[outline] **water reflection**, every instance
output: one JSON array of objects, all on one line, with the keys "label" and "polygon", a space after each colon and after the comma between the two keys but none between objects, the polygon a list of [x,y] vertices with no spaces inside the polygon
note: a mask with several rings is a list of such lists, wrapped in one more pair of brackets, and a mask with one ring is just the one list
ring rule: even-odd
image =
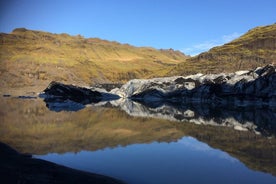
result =
[{"label": "water reflection", "polygon": [[110,102],[118,107],[118,106],[130,115],[134,116],[145,117],[152,117],[166,119],[174,121],[187,122],[198,124],[206,125],[221,126],[225,126],[232,127],[237,130],[246,131],[248,130],[253,131],[258,134],[260,133],[266,136],[276,135],[276,109],[272,108],[265,107],[259,106],[233,106],[208,104],[192,102],[186,103],[166,103],[150,104],[132,101],[130,100],[122,100],[119,104],[117,99],[117,101]]},{"label": "water reflection", "polygon": [[[131,101],[121,101],[101,102],[96,104],[92,104],[78,111],[65,111],[55,112],[48,109],[42,99],[31,99],[3,98],[0,102],[1,107],[6,107],[0,109],[0,141],[6,143],[21,152],[39,155],[46,155],[50,153],[55,153],[64,154],[69,152],[81,154],[85,151],[103,153],[99,150],[115,150],[113,151],[127,149],[133,145],[139,145],[143,144],[149,150],[156,145],[162,145],[163,149],[169,149],[169,145],[180,144],[190,144],[197,145],[197,149],[209,149],[210,147],[222,150],[229,153],[228,158],[238,159],[251,169],[270,173],[276,176],[276,151],[275,128],[275,110],[271,109],[262,112],[261,108],[234,109],[229,107],[228,109],[214,109],[214,107],[192,105],[175,107],[169,104],[164,104],[155,107]],[[221,119],[228,119],[238,121],[240,127],[253,127],[247,131],[243,131],[235,130],[233,126],[227,127]],[[188,136],[198,139],[196,143],[189,141],[181,141],[183,136]],[[205,123],[207,126],[202,126],[203,123],[194,123],[196,119],[200,119],[205,122],[207,120],[214,123]],[[179,152],[179,156],[183,156],[184,152]],[[157,156],[161,152],[154,152]],[[149,155],[145,157],[154,157],[154,155]],[[255,132],[261,132],[260,136]],[[179,170],[174,171],[181,174]],[[115,159],[117,155],[113,155]]]},{"label": "water reflection", "polygon": [[[257,134],[261,134],[265,136],[269,136],[276,135],[276,107],[256,106],[232,106],[224,104],[218,105],[194,102],[174,102],[176,103],[161,101],[148,102],[142,101],[134,101],[130,99],[121,99],[111,101],[103,101],[89,105],[95,106],[110,107],[110,106],[119,108],[131,116],[142,117],[147,117],[171,120],[171,121],[186,122],[197,124],[219,126],[227,126],[242,131],[252,131]],[[51,110],[59,112],[63,110],[66,111],[77,111],[85,107],[84,105],[71,101],[58,101],[45,99],[46,106]]]},{"label": "water reflection", "polygon": [[107,175],[122,179],[128,183],[133,184],[150,184],[154,183],[163,184],[174,183],[172,184],[193,183],[267,183],[272,183],[276,181],[276,178],[270,175],[250,170],[243,164],[228,154],[219,150],[212,148],[206,144],[198,141],[191,137],[184,137],[177,141],[170,143],[161,143],[155,142],[148,144],[136,144],[123,147],[119,147],[115,149],[106,149],[92,152],[88,151],[82,151],[78,153],[54,154],[48,154],[44,156],[37,156],[35,157],[48,160],[56,163],[83,170]]}]

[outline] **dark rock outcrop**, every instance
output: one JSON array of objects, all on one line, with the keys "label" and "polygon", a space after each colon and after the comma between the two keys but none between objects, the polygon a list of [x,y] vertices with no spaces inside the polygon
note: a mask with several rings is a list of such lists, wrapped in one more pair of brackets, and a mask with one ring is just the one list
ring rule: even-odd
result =
[{"label": "dark rock outcrop", "polygon": [[77,111],[82,109],[88,104],[94,103],[98,103],[102,101],[110,100],[119,98],[120,97],[114,94],[108,93],[103,89],[91,89],[72,85],[68,85],[53,81],[49,85],[39,96],[44,99],[45,103],[46,101],[46,106],[51,110],[59,112],[60,111]]},{"label": "dark rock outcrop", "polygon": [[57,82],[51,82],[47,88],[41,93],[41,97],[42,96],[46,95],[46,98],[58,98],[64,100],[69,100],[80,103],[85,104],[91,103],[94,102],[98,102],[100,101],[102,96],[100,92],[96,91],[93,91],[87,88],[79,87],[72,85],[68,85]]},{"label": "dark rock outcrop", "polygon": [[86,104],[99,102],[102,98],[102,94],[101,93],[97,91],[93,91],[87,88],[79,87],[72,85],[68,85],[57,82],[51,82],[47,88],[40,94],[40,97],[44,98],[45,103],[46,101],[46,106],[51,110],[56,111],[58,112],[63,110],[68,111],[76,111],[81,109],[85,107]]}]

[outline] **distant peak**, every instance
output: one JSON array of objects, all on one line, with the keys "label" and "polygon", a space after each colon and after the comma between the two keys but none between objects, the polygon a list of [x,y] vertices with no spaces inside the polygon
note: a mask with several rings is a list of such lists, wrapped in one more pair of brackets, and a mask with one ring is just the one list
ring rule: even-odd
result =
[{"label": "distant peak", "polygon": [[12,33],[21,32],[25,32],[29,30],[25,28],[16,28],[12,31]]}]

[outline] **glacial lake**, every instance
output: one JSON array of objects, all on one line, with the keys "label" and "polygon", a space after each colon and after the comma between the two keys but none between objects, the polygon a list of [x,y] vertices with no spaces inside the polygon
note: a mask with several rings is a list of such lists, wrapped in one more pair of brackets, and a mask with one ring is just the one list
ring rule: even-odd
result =
[{"label": "glacial lake", "polygon": [[101,102],[84,107],[78,104],[49,102],[45,103],[42,99],[3,97],[1,99],[0,141],[9,145],[22,153],[30,153],[33,157],[42,159],[72,168],[114,177],[130,184],[165,184],[172,183],[176,184],[189,183],[258,183],[267,184],[276,182],[276,108],[259,106],[241,107],[215,107],[209,104],[188,104],[184,106],[174,106],[170,104],[141,104],[137,102],[119,100],[111,102]]}]

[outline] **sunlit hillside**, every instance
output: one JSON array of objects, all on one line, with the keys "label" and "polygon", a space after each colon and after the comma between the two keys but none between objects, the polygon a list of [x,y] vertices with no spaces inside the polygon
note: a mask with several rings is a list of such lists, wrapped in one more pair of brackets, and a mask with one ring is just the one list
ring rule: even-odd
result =
[{"label": "sunlit hillside", "polygon": [[167,69],[177,64],[186,60],[187,56],[180,52],[171,49],[165,50],[159,50],[148,47],[136,47],[126,44],[121,44],[117,42],[112,42],[95,38],[85,38],[79,35],[75,36],[71,36],[67,34],[54,34],[46,32],[28,30],[24,28],[14,29],[10,34],[0,33],[0,63],[1,87],[12,87],[35,86],[45,85],[54,80],[67,83],[75,83],[81,85],[88,85],[96,83],[107,82],[113,83],[124,82],[130,79],[137,78],[147,78],[157,76],[162,76],[166,73]]},{"label": "sunlit hillside", "polygon": [[122,83],[134,78],[146,78],[177,75],[184,75],[198,73],[210,73],[231,72],[239,70],[252,69],[256,67],[271,63],[275,63],[276,59],[276,24],[271,25],[256,27],[237,39],[229,43],[213,48],[208,51],[191,58],[178,51],[171,49],[156,49],[148,47],[135,47],[130,45],[93,38],[85,38],[79,35],[75,36],[71,36],[67,34],[56,34],[45,32],[28,30],[24,28],[20,28],[13,30],[10,34],[0,33],[0,85],[2,94],[11,93],[18,90],[32,92],[37,92],[41,91],[53,80],[65,83],[76,84],[82,86],[88,86],[97,83]]},{"label": "sunlit hillside", "polygon": [[202,53],[197,56],[187,59],[187,61],[179,64],[172,69],[169,73],[171,75],[182,75],[201,72],[202,73],[210,73],[231,72],[239,70],[246,70],[272,63],[276,63],[276,23],[268,26],[261,26],[250,30],[245,34],[229,43],[227,43],[222,46],[215,47],[211,49],[207,52]]}]

